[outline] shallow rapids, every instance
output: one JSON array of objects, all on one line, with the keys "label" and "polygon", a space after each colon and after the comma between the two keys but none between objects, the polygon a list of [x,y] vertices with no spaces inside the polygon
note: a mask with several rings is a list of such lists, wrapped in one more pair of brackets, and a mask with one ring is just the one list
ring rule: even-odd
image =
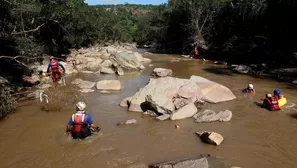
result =
[{"label": "shallow rapids", "polygon": [[[71,140],[64,132],[67,123],[73,111],[73,106],[66,107],[57,112],[48,112],[42,111],[42,105],[35,101],[22,102],[16,112],[0,123],[0,162],[2,168],[15,167],[62,167],[67,167],[134,168],[165,161],[194,158],[202,154],[210,154],[222,159],[226,164],[243,167],[288,168],[297,167],[296,155],[297,151],[296,141],[297,137],[297,112],[294,108],[284,108],[278,112],[270,112],[259,107],[257,103],[261,103],[266,93],[270,93],[275,89],[280,89],[287,99],[289,104],[297,103],[297,89],[290,84],[280,83],[272,79],[254,78],[249,76],[233,74],[220,68],[224,67],[197,60],[185,60],[167,55],[151,55],[153,66],[148,66],[142,73],[128,73],[124,76],[84,74],[83,79],[96,82],[102,79],[119,79],[122,83],[122,91],[102,94],[97,91],[87,94],[87,112],[91,114],[94,122],[102,128],[102,132],[91,137],[84,141]],[[153,68],[160,67],[173,69],[173,77],[188,78],[192,75],[198,75],[222,84],[231,89],[238,99],[232,101],[213,105],[208,104],[203,108],[218,111],[228,109],[234,113],[231,122],[222,123],[218,122],[198,124],[191,118],[178,121],[157,121],[154,117],[145,116],[137,112],[127,112],[126,108],[118,107],[122,99],[135,94],[139,88],[144,87],[148,81]],[[195,133],[199,131],[212,131],[220,133],[226,140],[218,147],[202,143]],[[240,92],[249,83],[253,83],[256,90],[256,95],[245,95]],[[133,118],[138,121],[138,125],[116,126],[118,122]],[[69,80],[76,77],[65,78],[68,83],[68,90],[71,85]],[[179,129],[175,129],[175,124],[180,125]]]}]

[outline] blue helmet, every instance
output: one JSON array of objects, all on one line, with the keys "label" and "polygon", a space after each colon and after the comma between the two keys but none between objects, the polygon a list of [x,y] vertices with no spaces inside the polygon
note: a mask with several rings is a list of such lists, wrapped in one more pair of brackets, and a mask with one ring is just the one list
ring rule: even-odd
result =
[{"label": "blue helmet", "polygon": [[280,95],[280,93],[281,95],[280,90],[274,90],[273,94],[274,92],[274,95]]}]

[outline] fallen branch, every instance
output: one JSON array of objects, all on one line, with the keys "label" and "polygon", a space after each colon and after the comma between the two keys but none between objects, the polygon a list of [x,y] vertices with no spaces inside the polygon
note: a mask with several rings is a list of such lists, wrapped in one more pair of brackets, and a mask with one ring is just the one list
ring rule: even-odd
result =
[{"label": "fallen branch", "polygon": [[25,63],[18,60],[16,59],[20,58],[31,59],[44,58],[42,57],[37,57],[31,58],[24,56],[17,56],[13,57],[9,56],[0,56],[0,59],[5,58],[5,59],[9,59],[13,60],[18,63],[26,67],[27,67],[29,66],[25,64]]},{"label": "fallen branch", "polygon": [[45,25],[45,23],[42,24],[34,29],[29,30],[20,32],[12,33],[10,34],[14,35],[26,33],[34,32],[38,31],[41,27]]}]

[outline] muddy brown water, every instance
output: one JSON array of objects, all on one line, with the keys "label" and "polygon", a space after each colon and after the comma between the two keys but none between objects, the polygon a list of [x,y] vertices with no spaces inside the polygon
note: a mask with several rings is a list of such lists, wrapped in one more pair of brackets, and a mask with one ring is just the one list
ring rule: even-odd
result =
[{"label": "muddy brown water", "polygon": [[[259,108],[255,102],[259,102],[267,92],[271,92],[276,88],[280,89],[287,98],[289,103],[297,103],[297,90],[291,85],[267,79],[254,78],[249,76],[224,73],[218,70],[221,66],[195,60],[182,60],[178,62],[172,61],[173,57],[168,55],[155,55],[151,57],[154,66],[149,67],[140,73],[131,73],[119,78],[122,83],[122,90],[111,94],[100,94],[97,90],[87,95],[88,111],[91,115],[94,122],[102,128],[102,133],[93,136],[84,141],[71,140],[64,132],[67,123],[73,111],[73,106],[66,107],[58,112],[46,112],[41,110],[41,105],[36,101],[22,102],[16,113],[0,123],[0,163],[2,168],[13,167],[89,167],[112,168],[141,167],[145,165],[166,161],[199,157],[200,154],[210,154],[222,159],[227,164],[247,168],[254,167],[277,168],[290,168],[297,167],[296,155],[297,151],[297,121],[294,108],[288,109],[284,108],[278,112],[272,112]],[[163,67],[172,69],[175,77],[188,78],[192,75],[199,75],[222,84],[231,89],[238,98],[232,101],[213,105],[206,105],[204,109],[212,109],[216,111],[228,109],[234,113],[231,122],[221,123],[207,123],[199,124],[194,122],[192,118],[176,121],[157,121],[153,118],[137,112],[127,112],[127,109],[117,106],[122,99],[132,95],[141,87],[145,86],[154,67]],[[219,147],[205,144],[193,133],[205,130],[218,132],[224,136],[225,140]],[[254,83],[257,94],[247,96],[240,93],[240,89],[244,88],[249,83]],[[102,79],[117,79],[114,75],[87,75],[83,77],[88,80],[95,81]],[[116,123],[133,118],[138,121],[138,125],[117,126]],[[175,124],[179,125],[180,129],[175,129]],[[71,87],[70,83],[67,88]]]}]

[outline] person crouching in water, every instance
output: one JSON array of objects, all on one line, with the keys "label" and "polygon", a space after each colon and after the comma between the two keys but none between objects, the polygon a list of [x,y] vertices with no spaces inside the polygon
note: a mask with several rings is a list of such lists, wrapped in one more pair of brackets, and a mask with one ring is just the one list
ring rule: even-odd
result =
[{"label": "person crouching in water", "polygon": [[99,132],[100,130],[100,128],[93,124],[93,122],[91,116],[85,112],[86,104],[83,102],[77,102],[79,103],[75,104],[76,109],[76,113],[72,115],[68,123],[66,130],[66,132],[70,132],[73,138],[76,139],[83,139],[89,136],[95,131]]},{"label": "person crouching in water", "polygon": [[253,85],[252,84],[248,84],[248,87],[242,90],[242,93],[246,93],[255,94],[255,90]]},{"label": "person crouching in water", "polygon": [[280,110],[280,108],[278,104],[277,98],[273,96],[270,94],[266,94],[266,97],[263,102],[262,107],[262,108],[266,108],[271,111],[275,111]]}]

